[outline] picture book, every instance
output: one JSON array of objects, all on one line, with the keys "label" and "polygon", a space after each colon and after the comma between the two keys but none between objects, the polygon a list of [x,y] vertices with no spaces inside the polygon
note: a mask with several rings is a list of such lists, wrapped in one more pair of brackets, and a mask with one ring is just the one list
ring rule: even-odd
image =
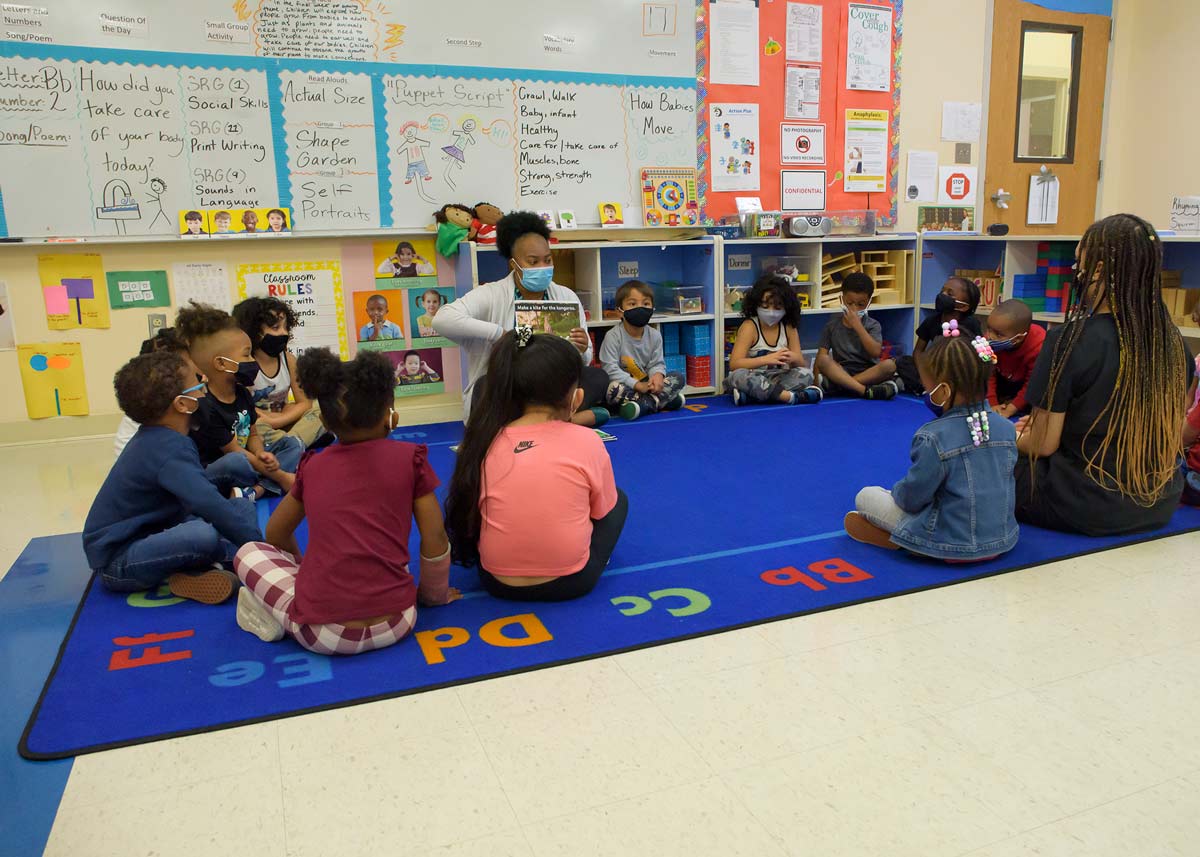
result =
[{"label": "picture book", "polygon": [[530,327],[534,333],[556,335],[562,338],[569,338],[572,329],[584,327],[579,305],[574,302],[530,301],[516,301],[515,306],[515,325]]}]

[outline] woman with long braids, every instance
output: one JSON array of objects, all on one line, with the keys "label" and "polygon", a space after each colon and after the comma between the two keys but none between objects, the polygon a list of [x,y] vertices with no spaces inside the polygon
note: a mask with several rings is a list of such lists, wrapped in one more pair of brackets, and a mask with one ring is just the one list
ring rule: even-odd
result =
[{"label": "woman with long braids", "polygon": [[1018,449],[1016,515],[1020,521],[1052,529],[1095,535],[1115,535],[1154,529],[1166,524],[1179,502],[1182,486],[1179,461],[1191,362],[1188,351],[1161,298],[1162,244],[1152,225],[1134,215],[1116,214],[1094,223],[1084,234],[1077,249],[1075,292],[1067,323],[1049,332],[1028,386],[1027,399],[1035,405],[1030,416],[1018,422]]}]

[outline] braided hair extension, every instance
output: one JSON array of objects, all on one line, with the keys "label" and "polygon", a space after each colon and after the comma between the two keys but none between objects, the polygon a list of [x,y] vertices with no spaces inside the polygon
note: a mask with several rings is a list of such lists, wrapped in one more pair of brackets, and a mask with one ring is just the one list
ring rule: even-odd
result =
[{"label": "braided hair extension", "polygon": [[[1052,403],[1067,363],[1082,334],[1085,320],[1106,303],[1115,323],[1119,346],[1119,369],[1111,396],[1084,436],[1085,441],[1106,420],[1108,428],[1094,453],[1088,456],[1085,471],[1090,479],[1107,490],[1116,490],[1140,506],[1149,507],[1159,501],[1175,475],[1181,447],[1180,430],[1185,414],[1187,360],[1184,342],[1161,298],[1162,243],[1152,225],[1142,219],[1129,214],[1116,214],[1090,225],[1079,243],[1079,270],[1065,328],[1054,349],[1045,400]],[[1103,464],[1110,449],[1116,452],[1111,473]]]}]

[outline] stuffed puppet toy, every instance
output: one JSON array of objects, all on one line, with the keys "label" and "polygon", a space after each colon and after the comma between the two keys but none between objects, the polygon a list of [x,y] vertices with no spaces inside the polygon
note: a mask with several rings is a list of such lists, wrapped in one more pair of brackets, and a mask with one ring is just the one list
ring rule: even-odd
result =
[{"label": "stuffed puppet toy", "polygon": [[482,244],[494,244],[496,240],[495,234],[496,226],[503,215],[502,211],[497,207],[487,202],[480,202],[475,206],[476,218],[474,224],[476,231],[475,241]]},{"label": "stuffed puppet toy", "polygon": [[466,240],[471,240],[476,236],[473,224],[476,220],[476,214],[474,210],[464,205],[451,203],[445,205],[433,215],[437,225],[436,249],[444,257],[452,257],[457,254],[459,242]]}]

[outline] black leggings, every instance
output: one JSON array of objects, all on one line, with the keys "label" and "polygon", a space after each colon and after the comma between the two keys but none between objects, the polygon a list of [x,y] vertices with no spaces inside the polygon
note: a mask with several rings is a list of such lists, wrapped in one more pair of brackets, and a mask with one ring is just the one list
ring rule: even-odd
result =
[{"label": "black leggings", "polygon": [[480,565],[478,571],[481,582],[485,590],[494,597],[507,600],[548,602],[570,600],[587,594],[595,587],[609,560],[624,526],[628,511],[628,498],[618,487],[616,504],[604,518],[592,522],[593,527],[588,561],[581,570],[544,583],[528,586],[511,586],[500,581]]}]

